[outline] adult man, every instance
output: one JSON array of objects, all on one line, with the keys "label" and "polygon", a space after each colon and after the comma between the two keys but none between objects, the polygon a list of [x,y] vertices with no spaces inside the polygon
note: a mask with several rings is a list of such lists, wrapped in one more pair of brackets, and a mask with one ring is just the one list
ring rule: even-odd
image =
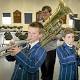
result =
[{"label": "adult man", "polygon": [[[53,48],[56,46],[56,41],[52,40],[52,41],[48,43],[45,47],[46,51],[47,51],[47,55],[46,59],[41,67],[42,77],[41,75],[42,80],[53,80],[53,75],[55,62],[56,54],[56,49]],[[42,10],[43,14],[43,22],[45,22],[51,15],[52,10],[50,6],[43,6]]]},{"label": "adult man", "polygon": [[7,60],[11,61],[12,60],[16,60],[16,62],[14,72],[12,76],[12,79],[10,80],[39,80],[39,68],[42,64],[43,63],[46,56],[46,52],[41,46],[39,42],[39,41],[42,36],[43,29],[42,31],[43,25],[41,23],[37,22],[34,22],[30,24],[28,30],[28,38],[26,39],[28,39],[31,46],[30,49],[26,48],[21,50],[20,48],[16,46],[17,47],[14,47],[8,51],[14,52],[12,53],[12,57],[11,55],[6,57],[7,59]]}]

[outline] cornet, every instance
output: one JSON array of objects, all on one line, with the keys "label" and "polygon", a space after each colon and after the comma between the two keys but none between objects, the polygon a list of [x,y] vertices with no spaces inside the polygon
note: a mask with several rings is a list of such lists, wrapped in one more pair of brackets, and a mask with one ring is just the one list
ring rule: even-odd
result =
[{"label": "cornet", "polygon": [[[19,41],[10,41],[10,43],[5,46],[0,48],[0,57],[2,57],[10,55],[10,53],[9,52],[5,52],[8,50],[16,46],[21,47],[21,50],[25,48],[28,49],[29,49],[30,45],[29,44],[29,40],[21,40]],[[26,44],[25,45],[25,46],[22,45]]]}]

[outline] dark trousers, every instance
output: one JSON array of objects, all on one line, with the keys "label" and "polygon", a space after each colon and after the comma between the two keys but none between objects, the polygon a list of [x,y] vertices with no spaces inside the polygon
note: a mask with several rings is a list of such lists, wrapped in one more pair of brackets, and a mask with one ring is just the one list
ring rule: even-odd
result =
[{"label": "dark trousers", "polygon": [[52,50],[47,52],[47,56],[44,62],[41,67],[41,75],[42,73],[41,79],[44,80],[53,80],[54,67],[56,58],[56,49]]}]

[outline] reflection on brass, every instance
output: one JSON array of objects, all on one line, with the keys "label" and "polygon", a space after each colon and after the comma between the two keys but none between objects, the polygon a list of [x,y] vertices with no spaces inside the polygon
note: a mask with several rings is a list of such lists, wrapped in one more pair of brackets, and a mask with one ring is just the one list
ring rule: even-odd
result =
[{"label": "reflection on brass", "polygon": [[[6,52],[7,50],[12,48],[16,46],[21,47],[21,50],[25,48],[27,48],[25,49],[29,48],[29,41],[27,40],[20,40],[22,41],[17,41],[13,42],[15,41],[9,43],[8,45],[7,43],[5,47],[1,47],[0,50],[0,57],[2,57],[10,55],[10,52]],[[22,47],[25,43],[27,45],[23,47]]]}]

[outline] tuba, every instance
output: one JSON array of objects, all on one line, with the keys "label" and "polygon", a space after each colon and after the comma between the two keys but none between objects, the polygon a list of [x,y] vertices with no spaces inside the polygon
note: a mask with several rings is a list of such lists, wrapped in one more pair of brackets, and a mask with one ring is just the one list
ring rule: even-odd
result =
[{"label": "tuba", "polygon": [[59,0],[59,4],[55,11],[51,16],[50,19],[46,20],[46,22],[44,24],[44,33],[43,37],[40,41],[41,45],[44,47],[47,43],[51,41],[51,39],[52,39],[61,32],[62,28],[63,27],[61,27],[63,23],[61,19],[62,16],[63,18],[63,16],[68,14],[73,12],[72,11],[69,7],[66,6],[63,0]]}]

